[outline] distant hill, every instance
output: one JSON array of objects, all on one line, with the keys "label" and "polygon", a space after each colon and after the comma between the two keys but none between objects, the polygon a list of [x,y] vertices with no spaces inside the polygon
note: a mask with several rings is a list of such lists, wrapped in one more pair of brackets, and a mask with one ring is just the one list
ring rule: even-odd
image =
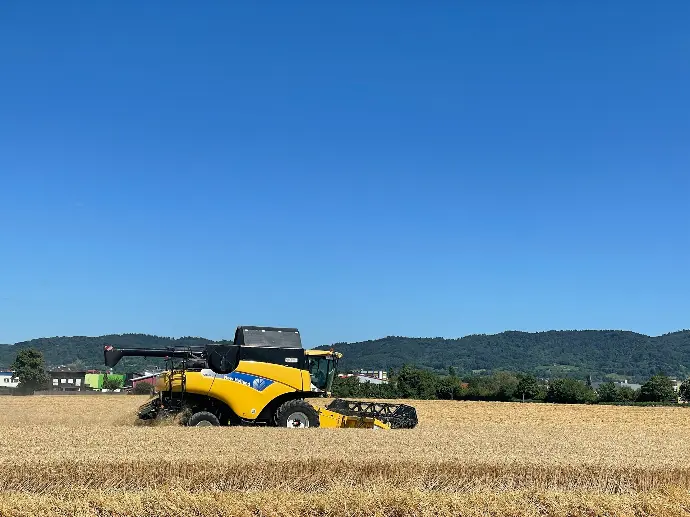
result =
[{"label": "distant hill", "polygon": [[[18,343],[14,345],[0,345],[0,368],[7,367],[13,362],[18,349],[27,348],[34,348],[42,352],[48,366],[69,365],[73,367],[91,369],[104,369],[103,346],[108,344],[124,348],[153,348],[195,346],[210,343],[209,339],[194,337],[185,337],[176,339],[143,334],[121,334],[96,337],[83,336],[42,338]],[[122,359],[115,369],[117,371],[134,371],[142,369],[148,366],[159,366],[163,364],[160,359],[130,357]]]},{"label": "distant hill", "polygon": [[[447,370],[451,365],[459,372],[502,369],[534,373],[548,377],[569,375],[584,378],[590,375],[600,379],[609,374],[616,374],[625,378],[642,380],[660,371],[685,378],[690,375],[690,331],[686,330],[653,337],[626,331],[552,331],[533,333],[511,331],[493,335],[472,335],[457,339],[431,338],[413,338],[389,336],[381,339],[352,343],[340,343],[333,345],[334,349],[343,353],[342,368],[391,369],[409,363],[437,370]],[[317,347],[325,350],[330,346]]]},{"label": "distant hill", "polygon": [[[457,339],[390,337],[355,343],[337,343],[332,346],[344,354],[339,369],[396,369],[407,363],[445,372],[452,365],[460,374],[475,371],[502,369],[534,373],[548,377],[569,375],[583,378],[591,374],[596,380],[608,375],[624,377],[633,380],[643,380],[660,371],[683,378],[690,376],[690,331],[686,330],[654,337],[626,331],[553,331],[533,333],[517,332],[506,332],[494,335],[472,335]],[[212,341],[201,337],[185,337],[177,339],[141,334],[122,334],[96,337],[60,337],[36,339],[11,345],[0,345],[0,367],[7,367],[12,363],[18,349],[32,347],[42,351],[49,366],[70,365],[86,368],[103,368],[103,344],[110,344],[120,347],[138,347],[147,348],[203,345]],[[160,360],[140,358],[126,358],[117,366],[116,371],[132,371],[159,364]],[[316,347],[327,350],[330,346]]]}]

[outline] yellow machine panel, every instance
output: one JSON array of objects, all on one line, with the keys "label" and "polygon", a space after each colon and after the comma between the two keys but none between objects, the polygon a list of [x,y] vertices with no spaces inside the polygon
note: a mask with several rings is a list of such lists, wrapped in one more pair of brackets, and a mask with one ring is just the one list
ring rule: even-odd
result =
[{"label": "yellow machine panel", "polygon": [[266,405],[279,396],[291,392],[302,391],[306,381],[308,392],[310,380],[308,372],[301,370],[276,364],[247,361],[241,361],[236,370],[228,374],[218,374],[208,369],[197,372],[184,372],[164,373],[159,379],[157,385],[158,391],[182,392],[182,380],[184,375],[186,392],[215,398],[227,404],[239,417],[250,420],[256,419]]},{"label": "yellow machine panel", "polygon": [[323,428],[361,428],[384,429],[391,429],[390,425],[372,417],[358,417],[343,415],[327,409],[318,408],[319,418],[319,426]]}]

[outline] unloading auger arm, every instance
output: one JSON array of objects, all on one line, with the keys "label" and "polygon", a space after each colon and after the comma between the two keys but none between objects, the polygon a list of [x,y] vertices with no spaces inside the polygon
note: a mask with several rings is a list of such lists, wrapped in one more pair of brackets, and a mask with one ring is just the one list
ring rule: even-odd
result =
[{"label": "unloading auger arm", "polygon": [[106,366],[113,368],[123,357],[129,356],[148,357],[173,358],[192,359],[190,358],[204,359],[205,353],[204,349],[196,350],[190,348],[180,349],[171,348],[159,349],[137,348],[123,349],[119,349],[107,344],[104,348],[104,359]]}]

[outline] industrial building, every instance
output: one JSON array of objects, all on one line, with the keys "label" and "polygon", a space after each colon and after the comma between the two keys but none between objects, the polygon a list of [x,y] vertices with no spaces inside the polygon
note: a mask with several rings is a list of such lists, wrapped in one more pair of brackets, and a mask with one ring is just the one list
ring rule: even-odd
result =
[{"label": "industrial building", "polygon": [[360,383],[383,384],[388,384],[387,371],[381,370],[360,370],[355,372],[343,374],[339,374],[338,377],[343,378],[348,378],[353,377],[357,379]]},{"label": "industrial building", "polygon": [[56,391],[82,391],[86,389],[85,379],[86,371],[68,371],[54,370],[48,372],[50,380],[49,383],[49,388]]},{"label": "industrial building", "polygon": [[121,381],[121,385],[124,386],[127,380],[127,376],[123,374],[108,374],[100,372],[95,373],[91,371],[85,374],[85,382],[89,389],[95,390],[99,390],[103,388],[103,383],[106,377],[110,379],[117,379]]},{"label": "industrial building", "polygon": [[146,373],[143,375],[131,378],[132,388],[134,388],[141,383],[148,384],[154,387],[158,376],[158,374],[154,373]]}]

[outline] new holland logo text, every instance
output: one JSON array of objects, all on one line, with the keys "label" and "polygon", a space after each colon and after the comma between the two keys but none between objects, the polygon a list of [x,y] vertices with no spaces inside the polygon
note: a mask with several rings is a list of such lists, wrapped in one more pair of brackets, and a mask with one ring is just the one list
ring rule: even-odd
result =
[{"label": "new holland logo text", "polygon": [[202,375],[214,377],[217,379],[229,380],[246,386],[258,391],[262,391],[272,384],[275,381],[254,375],[240,372],[234,372],[222,375],[220,374],[216,374],[210,370],[202,370]]}]

